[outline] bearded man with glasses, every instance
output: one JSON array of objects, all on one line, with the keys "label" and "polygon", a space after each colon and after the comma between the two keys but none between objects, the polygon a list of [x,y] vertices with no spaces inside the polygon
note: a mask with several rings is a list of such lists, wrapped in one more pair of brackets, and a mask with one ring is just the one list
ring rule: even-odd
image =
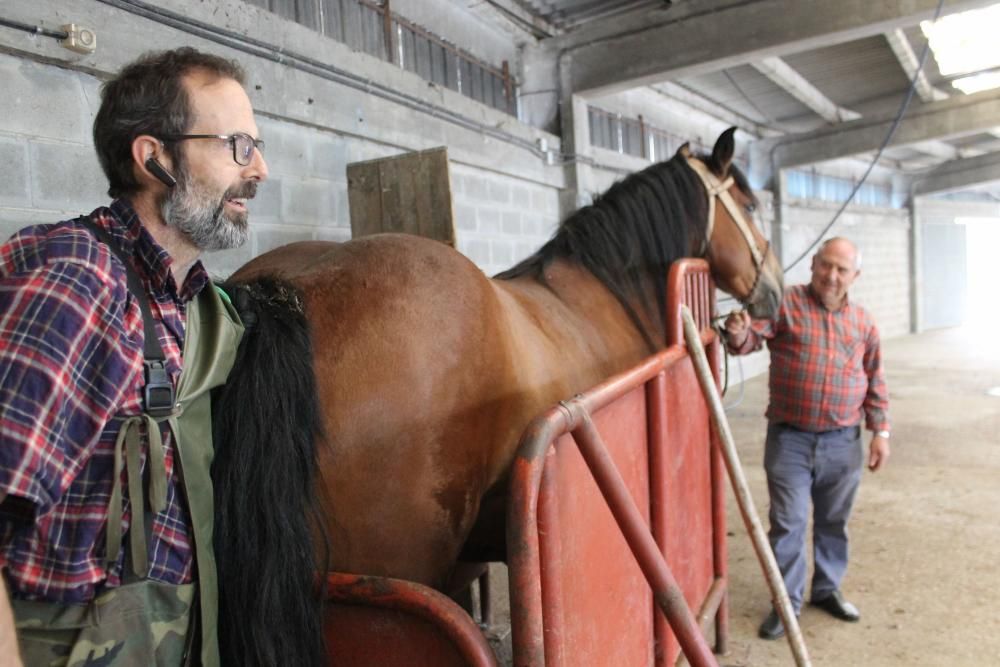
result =
[{"label": "bearded man with glasses", "polygon": [[203,252],[239,247],[248,239],[248,202],[269,173],[239,64],[186,47],[142,56],[105,84],[92,134],[113,202],[74,220],[22,229],[0,247],[0,528],[0,588],[0,604],[0,654],[15,664],[218,664],[216,570],[212,554],[211,435],[208,389],[225,381],[242,329],[238,316],[210,280],[200,258]]}]

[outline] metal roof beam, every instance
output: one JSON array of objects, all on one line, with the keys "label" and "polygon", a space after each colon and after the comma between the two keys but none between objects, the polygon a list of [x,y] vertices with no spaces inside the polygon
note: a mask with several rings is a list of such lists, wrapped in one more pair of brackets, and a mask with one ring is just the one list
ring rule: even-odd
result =
[{"label": "metal roof beam", "polygon": [[[908,79],[912,80],[918,70],[920,62],[903,30],[897,28],[884,34],[887,41]],[[920,71],[914,84],[915,91],[922,101],[929,102],[946,99],[950,96],[945,92],[932,86],[924,72]]]},{"label": "metal roof beam", "polygon": [[750,64],[758,71],[816,113],[829,123],[835,124],[860,118],[860,113],[838,106],[783,60],[777,57],[769,57]]},{"label": "metal roof beam", "polygon": [[[661,13],[663,21],[651,24],[647,14],[645,25],[629,22],[612,33],[606,25],[590,30],[582,28],[556,39],[557,49],[566,54],[574,93],[605,94],[680,77],[719,70],[739,64],[861,38],[913,24],[933,16],[939,0],[842,0],[836,3],[802,2],[798,0],[689,0]],[[989,6],[992,0],[944,0],[944,14]]]},{"label": "metal roof beam", "polygon": [[961,157],[960,150],[954,146],[943,141],[928,141],[915,144],[911,147],[927,155],[948,160],[953,160]]},{"label": "metal roof beam", "polygon": [[980,156],[949,161],[921,174],[916,174],[910,179],[910,191],[913,197],[966,189],[970,187],[1000,181],[1000,152],[992,152]]},{"label": "metal roof beam", "polygon": [[[774,171],[783,168],[822,162],[879,149],[895,119],[895,113],[871,118],[867,117],[829,128],[757,141],[751,147],[751,171],[754,184],[760,186],[770,182]],[[942,139],[990,130],[995,127],[1000,116],[1000,90],[991,90],[972,95],[957,97],[910,108],[899,125],[889,146],[904,146],[935,139]]]},{"label": "metal roof beam", "polygon": [[774,136],[778,134],[775,130],[759,123],[739,113],[721,105],[688,88],[681,84],[670,82],[650,86],[650,89],[669,98],[676,100],[694,109],[719,119],[755,136]]}]

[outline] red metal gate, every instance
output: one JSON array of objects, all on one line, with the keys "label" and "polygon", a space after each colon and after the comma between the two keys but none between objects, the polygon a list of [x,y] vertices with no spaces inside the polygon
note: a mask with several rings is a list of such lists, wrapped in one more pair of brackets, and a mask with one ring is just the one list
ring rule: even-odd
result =
[{"label": "red metal gate", "polygon": [[[718,448],[714,446],[709,414],[683,342],[679,305],[686,302],[694,313],[718,379],[719,344],[709,326],[715,297],[706,262],[685,260],[672,266],[668,284],[668,349],[537,418],[525,433],[512,475],[508,528],[508,553],[511,570],[511,609],[515,664],[551,667],[625,665],[673,665],[682,644],[693,664],[716,664],[699,630],[716,619],[716,650],[723,650],[727,630],[724,492],[724,468]],[[669,626],[653,600],[668,611]]]},{"label": "red metal gate", "polygon": [[[681,648],[678,639],[691,650],[692,664],[715,664],[697,628],[716,620],[716,650],[723,651],[727,628],[723,462],[711,435],[708,412],[683,341],[679,304],[688,303],[701,330],[717,378],[719,347],[708,325],[714,308],[714,290],[705,261],[684,260],[673,265],[668,281],[668,349],[537,418],[526,432],[512,475],[508,535],[514,661],[517,666],[554,667],[673,665]],[[497,663],[474,621],[450,599],[426,587],[401,580],[331,573],[328,577],[325,631],[331,665],[433,665],[437,667],[493,667]],[[654,604],[654,591],[670,612],[670,626]],[[605,490],[622,494],[605,502],[594,476]],[[602,465],[603,444],[613,465]],[[688,609],[700,610],[694,623]],[[644,559],[641,569],[632,549]]]},{"label": "red metal gate", "polygon": [[478,627],[460,606],[444,595],[423,585],[396,579],[332,573],[327,577],[324,631],[329,665],[346,666],[411,667],[418,665],[441,667],[496,667],[496,661],[492,651]]}]

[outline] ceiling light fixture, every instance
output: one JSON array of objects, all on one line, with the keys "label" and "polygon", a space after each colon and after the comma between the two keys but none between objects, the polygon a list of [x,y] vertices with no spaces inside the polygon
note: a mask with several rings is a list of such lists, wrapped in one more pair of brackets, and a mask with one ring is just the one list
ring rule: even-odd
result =
[{"label": "ceiling light fixture", "polygon": [[940,18],[936,22],[922,21],[920,27],[928,41],[942,75],[948,77],[969,74],[951,81],[952,86],[968,94],[1000,86],[1000,73],[983,71],[1000,66],[1000,42],[996,35],[1000,20],[1000,3],[987,8],[954,14]]}]

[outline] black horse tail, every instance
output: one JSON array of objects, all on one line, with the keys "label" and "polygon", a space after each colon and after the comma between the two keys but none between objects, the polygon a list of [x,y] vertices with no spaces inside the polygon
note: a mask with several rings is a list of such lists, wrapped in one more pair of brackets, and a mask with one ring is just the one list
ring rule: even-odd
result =
[{"label": "black horse tail", "polygon": [[300,296],[292,285],[271,279],[260,279],[248,284],[226,287],[247,327],[226,385],[217,391],[213,408],[215,457],[212,469],[216,502],[215,545],[219,576],[219,633],[222,664],[246,666],[318,666],[325,663],[320,596],[316,588],[317,565],[312,531],[317,509],[313,480],[316,467],[316,444],[322,434],[308,328]]}]

